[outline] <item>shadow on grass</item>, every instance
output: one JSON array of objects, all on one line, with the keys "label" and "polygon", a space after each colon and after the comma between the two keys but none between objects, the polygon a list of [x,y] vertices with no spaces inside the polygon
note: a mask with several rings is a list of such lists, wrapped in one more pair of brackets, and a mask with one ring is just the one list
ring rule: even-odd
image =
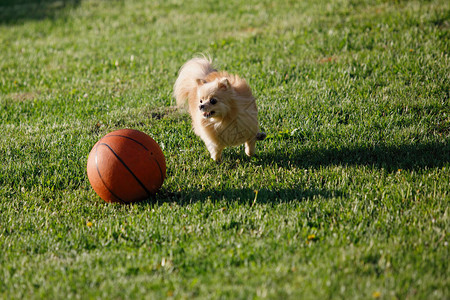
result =
[{"label": "shadow on grass", "polygon": [[380,145],[372,147],[336,148],[307,150],[294,153],[287,153],[284,151],[280,151],[268,153],[260,152],[256,164],[269,165],[276,164],[281,167],[289,168],[293,166],[305,168],[316,168],[322,166],[339,165],[372,166],[378,168],[382,168],[388,171],[396,171],[400,169],[407,170],[412,170],[428,168],[442,167],[450,162],[450,143],[448,141],[440,143],[438,142],[423,144],[408,144],[397,146],[392,146]]},{"label": "shadow on grass", "polygon": [[17,24],[29,20],[39,20],[48,18],[52,19],[60,16],[66,9],[80,6],[81,0],[0,0],[0,25],[5,24]]},{"label": "shadow on grass", "polygon": [[327,198],[325,199],[343,196],[343,192],[317,188],[298,188],[282,189],[275,187],[273,189],[265,188],[258,189],[257,192],[255,190],[246,188],[242,189],[205,190],[193,190],[172,192],[165,190],[161,191],[154,199],[150,199],[143,202],[158,202],[162,203],[167,202],[173,202],[182,205],[208,200],[217,201],[225,201],[229,203],[236,203],[246,205],[251,205],[254,203],[264,204],[275,203],[284,203],[296,201],[303,201],[308,199]]},{"label": "shadow on grass", "polygon": [[[414,144],[395,146],[385,146],[381,145],[369,148],[363,147],[332,149],[322,149],[306,150],[295,153],[286,153],[286,151],[280,151],[269,153],[259,152],[258,157],[247,163],[261,165],[270,167],[276,164],[277,167],[290,168],[294,167],[307,168],[317,168],[325,166],[371,166],[377,168],[382,168],[388,171],[407,170],[415,170],[429,168],[442,167],[450,162],[450,145],[447,141],[443,143]],[[163,189],[156,197],[142,203],[157,203],[173,202],[184,205],[210,199],[219,201],[234,202],[245,205],[251,205],[256,199],[256,203],[282,203],[318,199],[316,198],[328,199],[339,197],[345,197],[345,193],[338,190],[330,190],[320,187],[296,187],[287,189],[276,187],[270,188],[265,187],[258,189],[258,195],[251,189],[229,189],[215,190],[210,189],[202,190],[191,190],[175,192]],[[235,159],[243,160],[247,158],[239,152],[229,153],[231,161]]]}]

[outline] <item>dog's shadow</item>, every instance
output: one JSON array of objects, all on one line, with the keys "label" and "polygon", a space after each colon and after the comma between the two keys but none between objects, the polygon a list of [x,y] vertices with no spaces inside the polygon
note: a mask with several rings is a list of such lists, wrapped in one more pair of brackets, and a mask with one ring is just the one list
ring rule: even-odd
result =
[{"label": "dog's shadow", "polygon": [[343,148],[328,148],[309,150],[305,150],[293,153],[284,153],[280,148],[280,151],[265,153],[261,153],[258,158],[258,163],[265,165],[275,163],[280,166],[285,167],[293,166],[305,168],[317,168],[323,166],[337,165],[350,166],[368,166],[385,170],[389,172],[400,170],[417,170],[427,168],[443,167],[450,162],[450,143],[447,141],[443,142],[439,142],[415,144],[406,144],[395,146],[384,145],[351,147]]},{"label": "dog's shadow", "polygon": [[[299,151],[290,153],[281,149],[269,152],[260,151],[256,157],[249,159],[239,150],[227,152],[228,156],[223,163],[233,167],[233,162],[238,161],[249,164],[253,164],[268,167],[275,166],[288,169],[293,168],[315,169],[325,166],[366,166],[379,169],[383,169],[387,172],[396,172],[400,170],[408,171],[444,167],[450,163],[450,142],[441,142],[414,144],[407,144],[396,146],[381,145],[370,147],[356,147],[335,149],[331,148]],[[168,188],[164,189],[153,199],[147,200],[153,203],[173,202],[183,205],[207,200],[233,202],[251,206],[253,202],[262,203],[285,203],[320,198],[330,199],[338,197],[345,197],[345,192],[338,190],[331,190],[318,186],[305,188],[300,186],[291,188],[267,187],[261,182],[261,187],[256,191],[249,188],[230,188],[218,190],[213,189],[172,191]]]}]

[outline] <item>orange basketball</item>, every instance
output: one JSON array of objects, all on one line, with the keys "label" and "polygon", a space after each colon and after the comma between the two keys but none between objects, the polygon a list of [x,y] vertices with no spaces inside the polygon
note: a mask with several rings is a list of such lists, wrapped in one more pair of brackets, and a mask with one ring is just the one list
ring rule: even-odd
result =
[{"label": "orange basketball", "polygon": [[166,174],[166,166],[164,154],[159,146],[151,137],[144,133],[136,130],[128,129],[121,129],[107,134],[94,145],[89,155],[87,165],[87,173],[90,183],[94,190],[101,198],[107,202],[115,202],[128,203],[147,199],[156,193],[162,185]]}]

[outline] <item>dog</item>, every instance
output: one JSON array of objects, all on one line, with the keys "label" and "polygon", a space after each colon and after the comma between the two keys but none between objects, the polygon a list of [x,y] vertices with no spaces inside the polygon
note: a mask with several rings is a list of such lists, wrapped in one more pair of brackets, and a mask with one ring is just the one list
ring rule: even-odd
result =
[{"label": "dog", "polygon": [[257,116],[257,108],[255,99],[248,84],[238,76],[230,74],[224,71],[217,71],[212,64],[211,59],[204,57],[196,57],[186,62],[181,68],[177,79],[174,85],[174,94],[178,107],[183,107],[187,102],[195,134],[203,140],[213,161],[221,161],[222,152],[225,147],[245,144],[245,154],[250,157],[255,154],[255,145],[257,140],[263,140],[266,136],[265,132],[260,132]]}]

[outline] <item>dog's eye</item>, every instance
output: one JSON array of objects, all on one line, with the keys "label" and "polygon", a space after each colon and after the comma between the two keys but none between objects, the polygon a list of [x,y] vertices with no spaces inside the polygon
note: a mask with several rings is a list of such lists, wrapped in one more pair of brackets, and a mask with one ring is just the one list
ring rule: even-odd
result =
[{"label": "dog's eye", "polygon": [[210,101],[211,104],[213,105],[217,103],[217,100],[215,98],[211,98]]},{"label": "dog's eye", "polygon": [[200,103],[203,103],[203,101],[204,100],[200,99]]}]

